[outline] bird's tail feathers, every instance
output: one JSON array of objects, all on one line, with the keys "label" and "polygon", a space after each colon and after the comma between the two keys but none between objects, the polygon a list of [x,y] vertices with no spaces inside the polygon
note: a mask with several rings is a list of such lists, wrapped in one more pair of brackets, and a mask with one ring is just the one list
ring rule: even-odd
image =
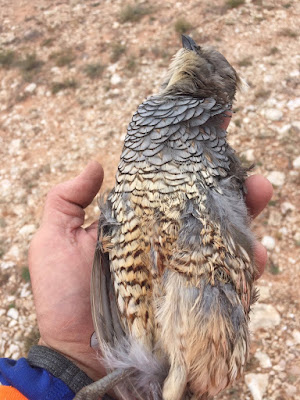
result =
[{"label": "bird's tail feathers", "polygon": [[169,368],[167,362],[158,358],[158,357],[135,340],[131,338],[130,340],[125,339],[113,346],[106,345],[102,346],[102,362],[108,372],[115,369],[128,370],[132,371],[129,377],[117,385],[116,391],[122,400],[162,400],[162,385],[168,373]]}]

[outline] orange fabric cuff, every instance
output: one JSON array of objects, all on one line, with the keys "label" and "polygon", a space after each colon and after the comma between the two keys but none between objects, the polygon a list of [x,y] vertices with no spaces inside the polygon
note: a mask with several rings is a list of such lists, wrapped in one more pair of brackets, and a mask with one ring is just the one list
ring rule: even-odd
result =
[{"label": "orange fabric cuff", "polygon": [[27,398],[16,389],[10,386],[1,386],[0,384],[0,400],[28,400]]}]

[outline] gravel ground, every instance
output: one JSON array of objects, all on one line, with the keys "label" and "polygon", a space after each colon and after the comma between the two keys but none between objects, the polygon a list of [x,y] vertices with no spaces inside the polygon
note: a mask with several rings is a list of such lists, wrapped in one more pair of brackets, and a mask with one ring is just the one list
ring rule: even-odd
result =
[{"label": "gravel ground", "polygon": [[[1,192],[0,273],[0,355],[15,358],[24,356],[38,335],[27,261],[27,253],[30,240],[38,227],[45,197],[50,187],[78,174],[91,158],[103,163],[105,171],[103,190],[111,188],[128,122],[138,103],[157,90],[170,59],[180,45],[178,32],[187,31],[198,43],[213,45],[223,53],[249,84],[248,93],[238,93],[234,116],[229,129],[229,141],[247,164],[255,164],[254,173],[261,173],[268,177],[274,186],[274,196],[268,207],[253,223],[253,229],[270,252],[267,271],[259,281],[260,299],[252,314],[252,338],[251,357],[245,376],[218,399],[291,400],[300,399],[300,324],[299,320],[300,254],[299,202],[300,164],[299,149],[300,145],[299,40],[299,25],[300,3],[296,1],[262,0],[199,1],[179,2],[168,0],[163,3],[142,1],[127,10],[122,1],[72,0],[68,1],[24,0],[16,1],[0,0],[0,151],[2,162],[0,169]],[[90,223],[98,217],[96,202],[88,208],[86,224]]]}]

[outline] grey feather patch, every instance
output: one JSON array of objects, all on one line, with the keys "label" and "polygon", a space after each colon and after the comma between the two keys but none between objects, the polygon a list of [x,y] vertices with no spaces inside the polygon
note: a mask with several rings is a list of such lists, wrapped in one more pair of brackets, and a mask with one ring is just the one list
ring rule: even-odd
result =
[{"label": "grey feather patch", "polygon": [[118,385],[119,393],[121,392],[123,399],[131,399],[135,397],[131,391],[133,387],[140,398],[148,400],[149,390],[153,390],[160,393],[163,382],[167,375],[169,369],[167,361],[164,359],[159,360],[159,359],[141,345],[132,339],[129,339],[116,343],[113,348],[106,346],[102,349],[103,355],[102,362],[108,370],[120,369],[121,370],[133,370],[129,380],[130,384],[127,383]]},{"label": "grey feather patch", "polygon": [[220,188],[223,194],[221,194],[213,190],[209,191],[208,192],[206,205],[213,219],[221,223],[221,228],[226,238],[226,233],[229,233],[235,242],[241,245],[246,251],[252,260],[253,259],[254,237],[248,226],[249,226],[249,220],[247,208],[242,195],[240,191],[234,191],[232,188],[235,177],[230,177],[219,182]]}]

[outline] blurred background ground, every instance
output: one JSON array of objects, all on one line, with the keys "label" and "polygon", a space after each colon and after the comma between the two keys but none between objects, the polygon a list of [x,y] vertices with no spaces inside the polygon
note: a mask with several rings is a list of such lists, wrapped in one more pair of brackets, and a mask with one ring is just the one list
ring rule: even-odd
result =
[{"label": "blurred background ground", "polygon": [[[252,338],[251,359],[244,377],[217,399],[292,400],[300,399],[300,324],[299,320],[300,258],[299,198],[300,168],[300,146],[299,39],[300,3],[295,0],[252,0],[171,1],[142,1],[127,3],[123,1],[95,0],[46,1],[42,0],[0,0],[0,151],[2,162],[0,168],[1,191],[0,240],[0,355],[15,358],[25,355],[38,336],[27,261],[28,245],[39,224],[43,204],[48,190],[54,185],[78,174],[91,158],[101,162],[105,170],[104,190],[112,187],[127,124],[139,103],[158,89],[171,57],[180,46],[180,33],[188,33],[200,44],[211,44],[222,52],[249,84],[249,92],[238,95],[233,118],[229,130],[229,141],[247,164],[256,163],[253,172],[266,175],[274,186],[274,196],[268,207],[253,224],[255,232],[268,248],[269,260],[266,272],[258,283],[262,296],[252,315]],[[87,211],[87,225],[98,217],[98,209],[95,201]]]}]

